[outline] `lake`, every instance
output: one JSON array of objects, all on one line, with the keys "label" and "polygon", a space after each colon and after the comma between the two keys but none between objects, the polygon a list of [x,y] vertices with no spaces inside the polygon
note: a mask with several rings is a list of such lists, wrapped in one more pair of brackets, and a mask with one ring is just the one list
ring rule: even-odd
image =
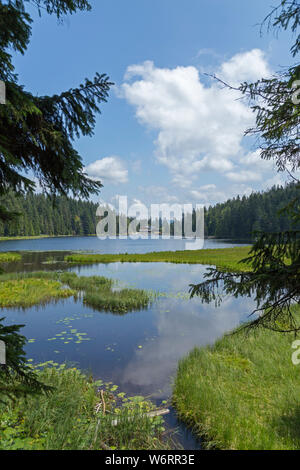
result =
[{"label": "lake", "polygon": [[[30,240],[0,242],[0,251],[22,251],[22,262],[7,265],[7,271],[23,271],[67,269],[83,276],[102,275],[119,281],[120,285],[154,290],[160,294],[149,308],[121,315],[97,311],[72,298],[25,309],[2,309],[1,316],[6,316],[6,323],[25,324],[22,333],[30,340],[26,347],[27,357],[35,362],[54,361],[60,363],[66,362],[92,373],[94,377],[119,385],[120,389],[127,393],[147,396],[157,403],[170,398],[173,378],[176,371],[178,360],[196,346],[208,345],[246,319],[255,305],[252,299],[225,298],[220,308],[202,303],[196,298],[190,299],[188,293],[189,283],[200,283],[207,266],[197,265],[162,263],[117,263],[70,267],[63,262],[64,254],[80,250],[98,253],[134,252],[139,253],[154,251],[184,249],[184,240],[109,240],[101,241],[93,237],[62,237]],[[173,408],[165,419],[169,426],[178,428],[178,440],[185,449],[197,449],[201,445],[177,419]],[[216,248],[239,246],[239,242],[220,240],[206,240],[205,248]]]},{"label": "lake", "polygon": [[[176,239],[172,238],[168,239],[153,239],[149,238],[143,239],[110,239],[100,240],[94,235],[89,237],[59,237],[35,239],[0,241],[0,251],[22,251],[26,250],[43,251],[55,251],[60,250],[69,251],[81,251],[99,253],[143,253],[155,251],[166,251],[185,250],[186,239]],[[237,246],[245,244],[250,244],[241,241],[206,239],[204,248],[223,248]]]}]

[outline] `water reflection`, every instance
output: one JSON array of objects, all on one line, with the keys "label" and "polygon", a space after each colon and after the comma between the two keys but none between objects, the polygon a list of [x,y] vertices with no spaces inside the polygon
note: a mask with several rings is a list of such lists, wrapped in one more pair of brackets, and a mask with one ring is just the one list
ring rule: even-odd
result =
[{"label": "water reflection", "polygon": [[248,306],[233,299],[225,299],[221,309],[216,309],[212,306],[200,306],[198,302],[189,301],[184,303],[168,299],[159,302],[159,310],[154,313],[153,319],[157,332],[157,336],[154,340],[145,341],[142,349],[136,351],[133,358],[129,361],[125,369],[121,371],[120,382],[126,388],[137,392],[142,390],[147,394],[152,394],[157,398],[162,398],[169,395],[171,391],[171,379],[177,367],[178,360],[188,353],[193,347],[211,344],[225,332],[235,328],[245,317],[245,312]]},{"label": "water reflection", "polygon": [[[94,376],[119,385],[127,393],[150,396],[159,401],[170,397],[172,380],[176,371],[178,360],[188,353],[193,347],[211,344],[218,338],[245,320],[254,307],[252,299],[225,298],[221,307],[217,309],[212,305],[201,304],[198,298],[188,299],[188,284],[200,282],[207,267],[199,265],[156,263],[114,263],[106,265],[97,265],[67,268],[81,275],[102,275],[119,280],[124,284],[159,291],[161,294],[147,311],[132,312],[122,316],[96,311],[71,298],[63,300],[43,306],[32,307],[24,310],[12,309],[2,309],[1,316],[6,316],[6,323],[24,323],[23,335],[32,340],[26,347],[27,356],[37,362],[43,362],[51,359],[61,363],[65,361],[76,365],[84,370],[92,372]],[[57,263],[44,264],[49,258],[49,253],[35,253],[25,253],[22,262],[10,266],[9,270],[30,271],[42,269],[66,269],[63,259],[65,252],[51,253]],[[197,448],[198,445],[191,435],[181,434],[181,440],[186,448]],[[166,418],[169,423],[178,425],[173,413]],[[75,336],[79,334],[87,340],[77,342]]]}]

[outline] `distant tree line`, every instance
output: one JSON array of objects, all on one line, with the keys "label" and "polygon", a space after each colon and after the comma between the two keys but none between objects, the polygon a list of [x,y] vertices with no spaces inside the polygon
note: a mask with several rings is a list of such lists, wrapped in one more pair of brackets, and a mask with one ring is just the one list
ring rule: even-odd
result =
[{"label": "distant tree line", "polygon": [[254,231],[275,232],[287,231],[291,229],[291,220],[286,210],[280,211],[286,207],[290,202],[299,196],[299,190],[296,189],[296,185],[292,183],[285,187],[275,186],[271,189],[265,192],[254,192],[249,196],[237,197],[216,205],[205,210],[205,230],[206,236],[213,236],[219,238],[249,238]]},{"label": "distant tree line", "polygon": [[[90,235],[96,233],[96,225],[99,220],[96,216],[97,204],[93,202],[80,200],[64,197],[57,197],[54,201],[43,194],[27,194],[26,196],[18,197],[12,193],[0,199],[0,203],[9,210],[21,214],[15,220],[0,223],[0,236],[73,235]],[[290,184],[285,187],[274,186],[271,190],[264,192],[255,192],[249,196],[237,197],[205,209],[205,235],[220,238],[250,238],[253,231],[277,232],[291,229],[291,221],[286,211],[278,215],[282,208],[286,207],[288,203],[298,196],[296,185]],[[170,233],[174,234],[174,222],[171,222]],[[160,232],[164,222],[160,218],[159,225]],[[195,231],[195,213],[193,219]],[[117,234],[119,224],[117,219]],[[128,224],[133,219],[129,218]],[[147,222],[151,225],[151,219]]]},{"label": "distant tree line", "polygon": [[9,210],[20,213],[20,215],[12,221],[4,222],[0,222],[0,236],[25,236],[48,235],[84,235],[95,234],[97,204],[92,202],[73,199],[65,197],[57,197],[54,201],[43,194],[28,194],[23,197],[16,197],[12,192],[9,195],[1,199],[1,203]]}]

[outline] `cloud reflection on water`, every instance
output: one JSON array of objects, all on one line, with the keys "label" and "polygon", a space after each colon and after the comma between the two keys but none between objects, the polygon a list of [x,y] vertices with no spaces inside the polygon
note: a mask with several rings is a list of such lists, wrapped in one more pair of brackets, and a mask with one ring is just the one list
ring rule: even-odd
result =
[{"label": "cloud reflection on water", "polygon": [[122,372],[120,380],[123,385],[132,390],[146,390],[157,398],[170,395],[171,379],[176,370],[178,360],[188,353],[193,347],[211,344],[218,338],[238,325],[254,305],[250,299],[243,301],[227,297],[222,304],[221,308],[216,308],[212,305],[203,305],[197,300],[189,302],[189,307],[183,302],[167,299],[159,302],[159,309],[155,314],[155,320],[157,331],[157,336],[154,340],[146,341],[142,349],[138,350]]}]

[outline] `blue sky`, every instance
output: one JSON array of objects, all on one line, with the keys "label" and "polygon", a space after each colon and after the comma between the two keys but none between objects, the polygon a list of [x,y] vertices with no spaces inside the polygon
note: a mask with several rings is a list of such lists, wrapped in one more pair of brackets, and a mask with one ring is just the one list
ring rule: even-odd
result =
[{"label": "blue sky", "polygon": [[91,1],[92,11],[68,16],[62,25],[55,18],[44,14],[40,19],[33,8],[34,21],[31,43],[25,56],[15,55],[15,62],[20,82],[33,92],[40,95],[57,93],[76,86],[96,72],[107,73],[116,85],[111,91],[108,103],[103,106],[92,138],[80,138],[75,144],[83,158],[87,173],[92,177],[102,179],[104,186],[100,197],[107,202],[115,203],[118,195],[127,195],[130,199],[146,203],[198,203],[213,204],[239,194],[249,194],[253,190],[265,189],[284,180],[276,171],[272,162],[262,162],[251,140],[243,138],[243,130],[253,124],[254,116],[236,94],[220,88],[216,83],[207,79],[203,72],[214,73],[235,85],[244,80],[251,81],[268,75],[291,62],[289,51],[292,39],[288,33],[281,33],[279,38],[265,31],[261,37],[258,24],[270,10],[271,0],[127,0]]}]

